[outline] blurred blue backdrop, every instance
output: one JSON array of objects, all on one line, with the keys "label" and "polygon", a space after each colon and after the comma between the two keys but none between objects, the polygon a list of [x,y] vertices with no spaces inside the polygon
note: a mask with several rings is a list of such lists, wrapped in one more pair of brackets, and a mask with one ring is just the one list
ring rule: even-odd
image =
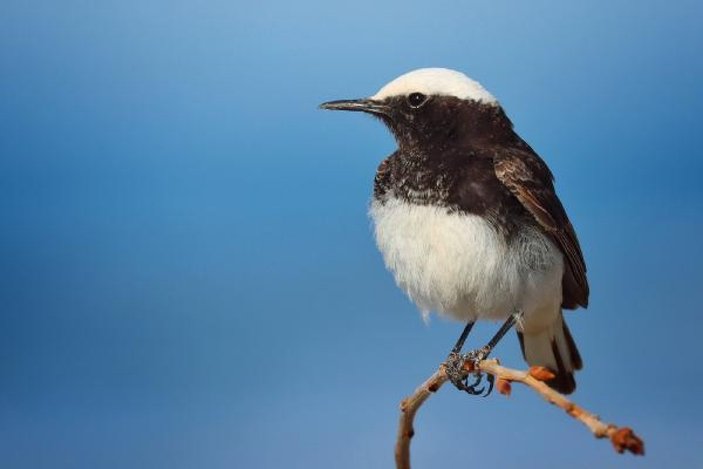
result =
[{"label": "blurred blue backdrop", "polygon": [[[633,426],[648,442],[645,459],[614,455],[609,443],[593,439],[583,427],[518,386],[510,398],[474,399],[446,387],[421,410],[412,452],[416,467],[650,467],[703,467],[703,408],[697,391],[703,383],[701,289],[703,201],[700,117],[703,110],[702,4],[699,0],[558,2],[360,1],[338,6],[329,2],[5,1],[0,9],[0,289],[0,466],[4,468],[385,468],[391,466],[399,400],[432,372],[458,336],[462,326],[435,318],[427,326],[385,271],[372,239],[366,209],[376,165],[395,145],[381,124],[365,116],[326,113],[315,109],[324,100],[370,95],[396,75],[425,65],[458,68],[480,81],[501,100],[517,129],[552,166],[560,195],[579,233],[588,263],[592,290],[590,309],[566,315],[586,362],[575,398],[610,421]],[[513,335],[496,352],[505,364],[523,367]],[[485,324],[470,340],[481,344],[496,328]]]}]

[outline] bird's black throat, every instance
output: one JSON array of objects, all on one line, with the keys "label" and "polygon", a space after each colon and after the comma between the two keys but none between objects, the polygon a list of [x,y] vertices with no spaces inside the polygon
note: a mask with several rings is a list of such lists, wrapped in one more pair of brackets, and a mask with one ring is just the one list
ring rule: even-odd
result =
[{"label": "bird's black throat", "polygon": [[391,123],[384,119],[398,141],[399,149],[381,163],[376,174],[374,184],[374,199],[382,203],[393,197],[412,204],[436,206],[446,208],[448,213],[467,213],[484,217],[505,234],[513,233],[521,223],[535,224],[533,219],[509,189],[497,178],[494,167],[493,156],[497,150],[526,145],[512,130],[512,124],[499,106],[459,100],[449,97],[434,97],[422,114],[405,115],[400,104],[394,106],[397,110]]}]

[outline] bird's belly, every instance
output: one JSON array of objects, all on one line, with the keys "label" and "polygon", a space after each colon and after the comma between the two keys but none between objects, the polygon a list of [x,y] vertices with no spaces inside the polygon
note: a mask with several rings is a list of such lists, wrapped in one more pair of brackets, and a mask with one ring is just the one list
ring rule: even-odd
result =
[{"label": "bird's belly", "polygon": [[376,240],[386,265],[392,272],[398,285],[405,291],[426,316],[432,310],[464,321],[479,319],[502,319],[518,309],[529,315],[531,311],[561,303],[561,278],[563,270],[562,255],[550,240],[534,227],[526,227],[508,240],[481,216],[449,212],[444,208],[428,205],[411,204],[397,199],[390,199],[383,202],[373,201],[369,212],[374,221]]}]

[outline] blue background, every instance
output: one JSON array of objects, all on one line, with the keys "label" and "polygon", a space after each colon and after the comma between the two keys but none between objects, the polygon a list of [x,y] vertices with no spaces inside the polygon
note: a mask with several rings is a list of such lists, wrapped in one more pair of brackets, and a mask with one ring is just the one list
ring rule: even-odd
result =
[{"label": "blue background", "polygon": [[[500,99],[521,135],[547,160],[557,177],[557,189],[577,229],[588,263],[592,292],[590,309],[566,315],[586,362],[575,399],[607,420],[632,426],[647,440],[647,457],[616,456],[607,441],[597,441],[580,425],[517,385],[511,397],[471,398],[446,387],[419,414],[412,455],[416,467],[703,467],[701,314],[703,201],[700,117],[703,110],[703,8],[700,1],[484,2],[303,2],[159,1],[4,1],[0,11],[0,428],[1,468],[187,468],[206,467],[383,468],[391,466],[399,400],[435,370],[462,327],[434,317],[428,326],[394,284],[374,246],[366,211],[375,167],[395,146],[386,129],[369,117],[317,111],[322,100],[368,96],[397,75],[426,65],[456,68],[479,80]],[[496,352],[505,364],[523,367],[512,333]],[[482,344],[497,326],[479,327],[470,344]]]}]

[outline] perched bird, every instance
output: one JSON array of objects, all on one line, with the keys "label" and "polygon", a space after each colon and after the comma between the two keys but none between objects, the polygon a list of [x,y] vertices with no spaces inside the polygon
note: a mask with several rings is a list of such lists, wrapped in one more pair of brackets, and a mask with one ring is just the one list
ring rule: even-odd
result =
[{"label": "perched bird", "polygon": [[[507,320],[491,343],[473,355],[483,359],[507,330],[515,325],[526,363],[550,368],[557,376],[546,384],[566,394],[575,390],[574,371],[581,368],[582,361],[561,310],[587,306],[589,290],[584,259],[575,232],[554,189],[552,172],[534,150],[517,134],[499,102],[477,82],[456,71],[436,67],[411,71],[386,84],[371,98],[325,102],[322,109],[366,112],[385,122],[397,141],[398,149],[381,163],[376,173],[370,215],[374,222],[376,242],[397,283],[426,315],[431,311],[468,323],[453,352],[459,352],[475,320]],[[475,394],[475,388],[462,383],[455,373],[451,378],[456,386]]]}]

